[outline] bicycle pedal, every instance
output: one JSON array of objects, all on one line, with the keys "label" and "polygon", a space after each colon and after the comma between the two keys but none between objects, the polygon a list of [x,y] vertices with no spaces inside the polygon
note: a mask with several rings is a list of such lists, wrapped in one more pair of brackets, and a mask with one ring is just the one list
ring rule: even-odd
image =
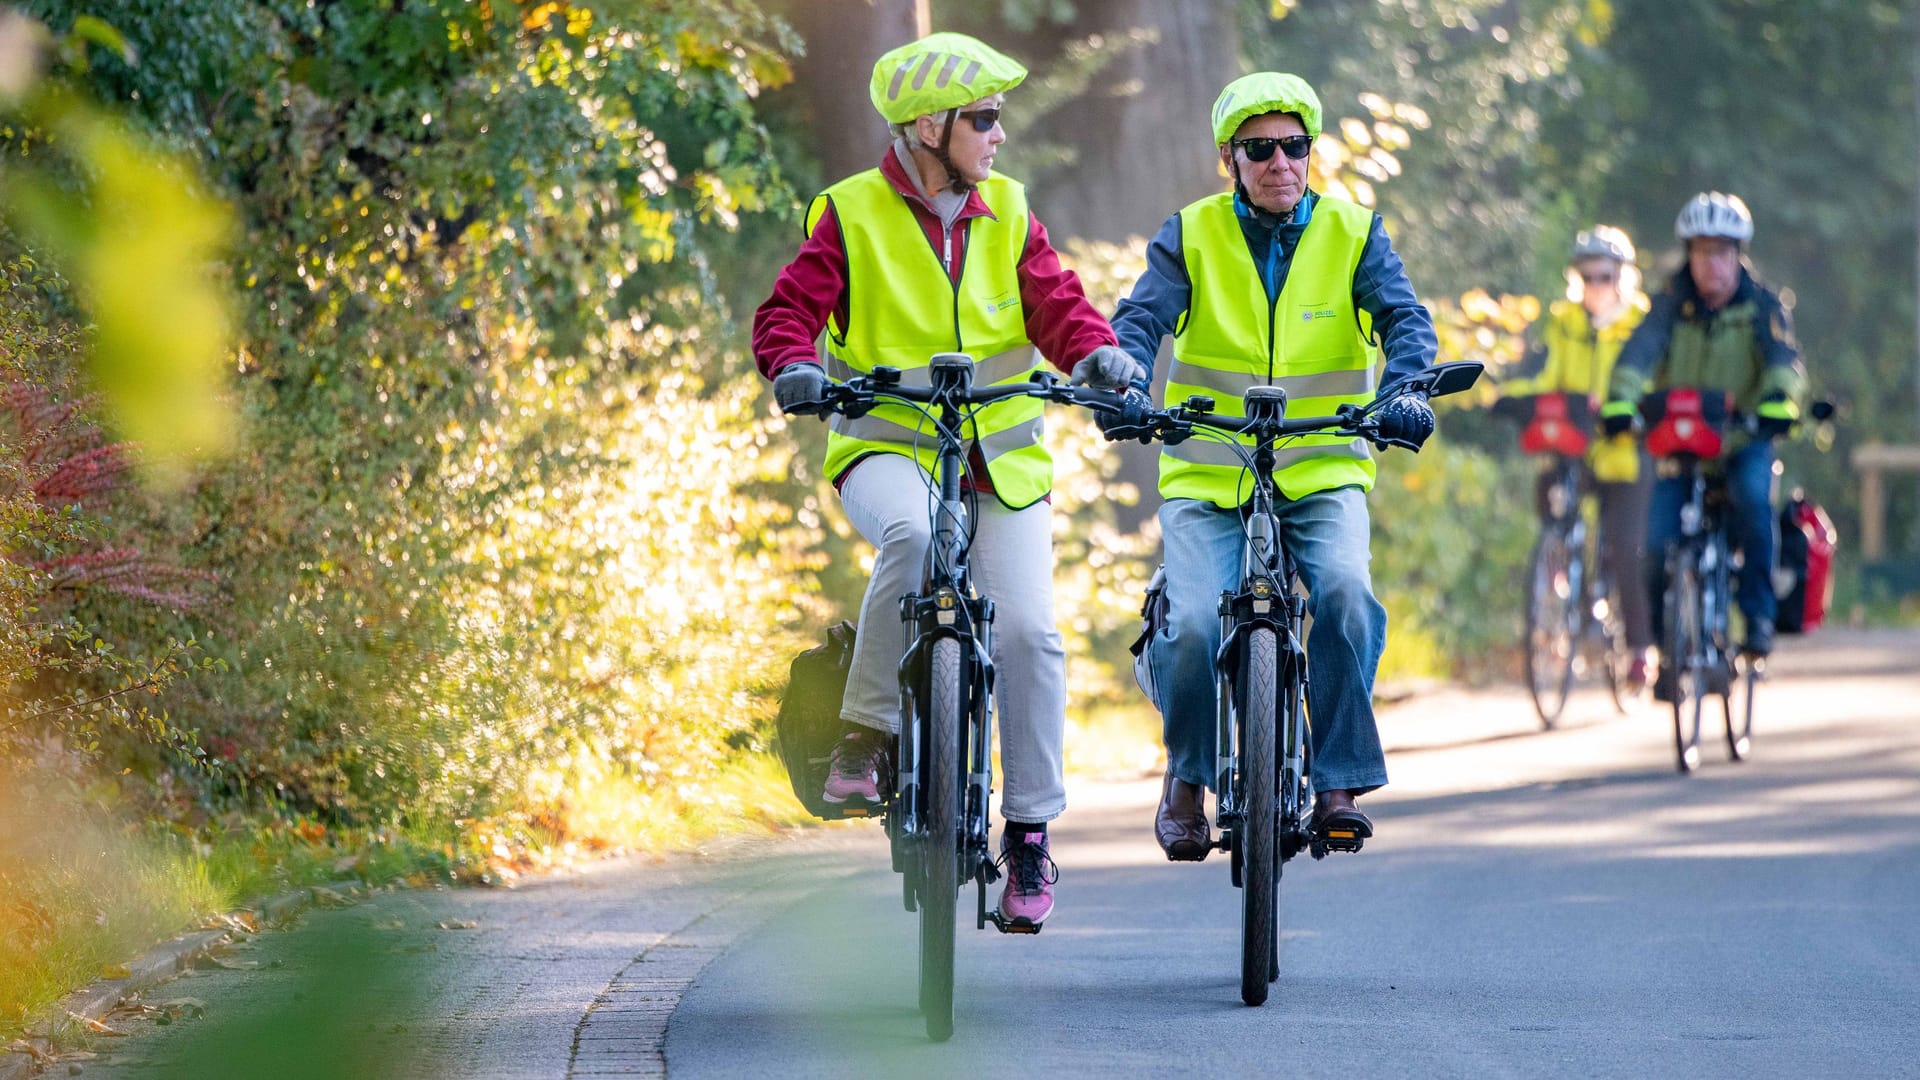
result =
[{"label": "bicycle pedal", "polygon": [[1331,852],[1356,853],[1363,849],[1365,837],[1350,829],[1331,829],[1323,833],[1323,839],[1317,842],[1317,846]]},{"label": "bicycle pedal", "polygon": [[987,918],[1002,934],[1015,934],[1036,935],[1041,932],[1044,924],[1035,924],[1024,918],[1008,920],[996,910],[987,913]]}]

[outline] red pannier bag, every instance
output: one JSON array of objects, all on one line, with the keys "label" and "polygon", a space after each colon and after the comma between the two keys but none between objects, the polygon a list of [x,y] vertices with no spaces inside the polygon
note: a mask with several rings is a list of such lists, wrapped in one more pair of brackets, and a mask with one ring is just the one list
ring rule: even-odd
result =
[{"label": "red pannier bag", "polygon": [[1723,445],[1721,430],[1726,421],[1728,410],[1727,395],[1720,391],[1705,391],[1691,387],[1677,387],[1664,392],[1651,410],[1654,423],[1644,440],[1648,452],[1661,458],[1687,454],[1711,459],[1720,453]]},{"label": "red pannier bag", "polygon": [[1523,451],[1530,454],[1550,452],[1579,457],[1586,452],[1589,442],[1588,430],[1591,426],[1591,412],[1585,397],[1559,393],[1540,394],[1534,398],[1532,419],[1521,433],[1520,441]]},{"label": "red pannier bag", "polygon": [[1833,563],[1838,533],[1825,511],[1797,490],[1781,511],[1779,519],[1780,535],[1775,585],[1777,599],[1776,629],[1783,633],[1806,633],[1819,628],[1831,603],[1833,588]]}]

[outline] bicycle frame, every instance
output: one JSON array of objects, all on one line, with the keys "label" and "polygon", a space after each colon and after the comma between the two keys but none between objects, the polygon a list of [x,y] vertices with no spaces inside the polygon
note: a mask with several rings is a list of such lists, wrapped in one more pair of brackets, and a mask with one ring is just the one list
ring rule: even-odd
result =
[{"label": "bicycle frame", "polygon": [[[1307,670],[1302,634],[1306,602],[1293,588],[1298,572],[1281,541],[1272,475],[1279,433],[1262,430],[1252,453],[1253,491],[1246,510],[1240,586],[1237,591],[1223,592],[1220,599],[1221,635],[1216,661],[1218,728],[1216,775],[1217,817],[1223,831],[1222,845],[1231,844],[1229,828],[1243,825],[1246,812],[1242,802],[1241,752],[1245,738],[1241,714],[1244,707],[1237,677],[1243,666],[1247,635],[1258,627],[1275,632],[1280,660],[1277,685],[1282,700],[1274,715],[1280,722],[1276,742],[1277,781],[1288,776],[1300,778],[1293,791],[1276,788],[1277,824],[1284,838],[1307,829],[1303,794],[1308,789],[1306,749],[1310,731],[1305,711],[1285,704],[1303,697]],[[1285,395],[1273,399],[1248,396],[1249,426],[1282,419]],[[1298,847],[1283,845],[1284,859]]]},{"label": "bicycle frame", "polygon": [[964,470],[964,413],[959,403],[971,388],[972,361],[956,362],[941,354],[931,368],[939,442],[935,471],[937,492],[930,550],[922,592],[901,597],[900,613],[913,635],[899,667],[903,717],[913,721],[902,725],[899,774],[902,836],[925,836],[920,763],[927,733],[924,695],[916,692],[924,683],[933,643],[947,637],[960,642],[966,698],[961,703],[967,722],[960,728],[959,760],[966,763],[963,803],[959,817],[963,838],[957,851],[961,880],[980,879],[982,928],[985,924],[984,885],[997,877],[989,847],[992,734],[989,712],[995,675],[991,654],[994,607],[992,599],[975,594],[966,558],[971,536],[969,514],[961,483]]},{"label": "bicycle frame", "polygon": [[849,417],[863,416],[880,398],[910,406],[931,419],[937,445],[933,473],[931,538],[921,591],[900,597],[899,615],[912,631],[897,670],[902,721],[895,745],[895,789],[882,795],[895,872],[903,873],[903,904],[920,915],[920,1006],[930,1038],[940,1042],[951,1036],[956,897],[970,878],[977,886],[977,929],[991,922],[1003,932],[1038,933],[1040,926],[1006,920],[986,906],[986,886],[999,877],[989,844],[992,785],[993,601],[975,593],[967,562],[972,536],[968,497],[962,485],[967,444],[964,432],[972,408],[1019,395],[1075,403],[1110,412],[1119,412],[1119,398],[1059,386],[1042,373],[1025,383],[972,388],[973,360],[965,354],[945,353],[931,357],[926,388],[902,386],[900,370],[883,366],[843,384],[828,384],[821,400],[790,406],[789,413],[838,412]]}]

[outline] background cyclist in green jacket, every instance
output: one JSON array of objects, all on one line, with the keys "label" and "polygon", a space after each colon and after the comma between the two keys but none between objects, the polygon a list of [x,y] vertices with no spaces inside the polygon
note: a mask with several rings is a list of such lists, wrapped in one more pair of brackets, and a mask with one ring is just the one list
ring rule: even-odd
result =
[{"label": "background cyclist in green jacket", "polygon": [[[1752,214],[1739,197],[1715,191],[1693,196],[1676,218],[1676,234],[1685,247],[1686,263],[1652,302],[1649,314],[1622,349],[1601,415],[1609,433],[1625,432],[1633,425],[1637,402],[1650,391],[1687,386],[1731,392],[1734,409],[1757,418],[1758,438],[1730,430],[1718,468],[1725,472],[1733,543],[1745,554],[1735,595],[1746,625],[1744,651],[1765,657],[1773,648],[1775,599],[1771,581],[1777,527],[1770,499],[1775,457],[1771,439],[1786,432],[1798,416],[1806,390],[1806,374],[1792,328],[1791,313],[1777,291],[1756,280],[1745,255],[1754,230]],[[1681,478],[1664,476],[1656,481],[1649,511],[1646,551],[1652,615],[1658,636],[1665,572],[1659,553],[1679,532],[1679,514],[1688,494]],[[1656,698],[1670,699],[1671,686],[1664,670],[1655,687]]]}]

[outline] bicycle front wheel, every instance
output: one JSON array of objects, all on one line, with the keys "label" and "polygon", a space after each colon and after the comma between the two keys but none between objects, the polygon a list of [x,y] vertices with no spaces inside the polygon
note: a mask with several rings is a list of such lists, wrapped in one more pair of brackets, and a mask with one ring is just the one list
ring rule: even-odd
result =
[{"label": "bicycle front wheel", "polygon": [[1690,774],[1700,763],[1699,743],[1704,702],[1708,690],[1704,638],[1701,584],[1695,563],[1680,552],[1670,557],[1663,664],[1673,665],[1672,704],[1678,770]]},{"label": "bicycle front wheel", "polygon": [[919,998],[929,1038],[945,1042],[952,1034],[957,891],[959,887],[958,801],[959,797],[958,731],[965,700],[960,641],[944,636],[935,641],[931,650],[925,742],[922,751],[923,834],[920,845],[919,934]]},{"label": "bicycle front wheel", "polygon": [[1272,628],[1257,627],[1249,633],[1247,662],[1243,670],[1241,788],[1244,817],[1236,843],[1242,850],[1243,949],[1242,954],[1242,998],[1249,1007],[1265,1004],[1276,961],[1278,863],[1277,859],[1276,768],[1277,638]]},{"label": "bicycle front wheel", "polygon": [[1574,585],[1578,571],[1577,556],[1563,531],[1550,527],[1542,533],[1534,548],[1529,576],[1526,621],[1527,674],[1529,689],[1544,730],[1552,730],[1564,708],[1572,686],[1580,602]]}]

